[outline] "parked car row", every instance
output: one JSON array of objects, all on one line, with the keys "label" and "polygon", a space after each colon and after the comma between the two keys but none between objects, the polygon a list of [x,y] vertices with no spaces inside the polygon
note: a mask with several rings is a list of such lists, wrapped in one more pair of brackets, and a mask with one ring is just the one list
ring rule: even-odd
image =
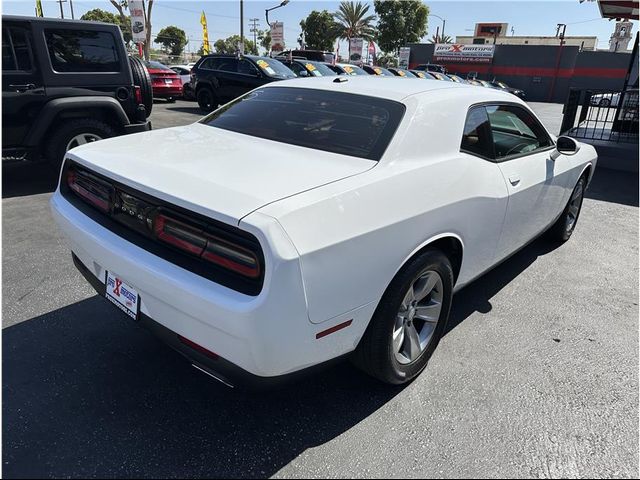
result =
[{"label": "parked car row", "polygon": [[[202,57],[191,69],[188,84],[189,95],[195,96],[201,109],[206,112],[212,111],[219,105],[227,102],[259,86],[275,81],[298,77],[351,76],[372,76],[443,81],[469,84],[506,91],[524,99],[524,91],[511,88],[502,82],[488,82],[481,80],[468,80],[456,75],[446,73],[441,65],[430,64],[420,65],[415,69],[389,68],[365,65],[361,67],[353,64],[323,62],[320,55],[312,59],[301,56],[278,56],[274,58],[250,55],[240,56],[225,54],[213,54]],[[177,66],[173,69],[182,74],[184,70]],[[188,98],[186,86],[184,97]],[[305,51],[296,51],[298,55]]]}]

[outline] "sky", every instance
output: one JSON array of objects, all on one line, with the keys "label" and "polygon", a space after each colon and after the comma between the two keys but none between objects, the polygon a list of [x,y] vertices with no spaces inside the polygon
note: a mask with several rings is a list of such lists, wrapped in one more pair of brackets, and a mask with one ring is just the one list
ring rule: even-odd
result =
[{"label": "sky", "polygon": [[[596,1],[562,0],[540,1],[510,0],[498,1],[468,0],[464,1],[449,0],[445,1],[424,1],[431,13],[446,20],[445,33],[454,37],[458,35],[473,35],[475,22],[494,22],[509,23],[509,33],[513,26],[516,35],[555,36],[557,23],[567,24],[566,36],[598,36],[598,48],[608,48],[609,37],[613,31],[615,22],[601,18]],[[240,32],[240,1],[217,0],[199,1],[155,0],[152,14],[153,34],[168,25],[175,25],[183,29],[189,38],[188,51],[195,51],[201,46],[202,34],[200,23],[200,13],[203,9],[207,15],[210,43]],[[270,13],[270,21],[283,21],[285,28],[285,43],[289,46],[294,46],[300,32],[299,22],[313,10],[327,10],[332,12],[338,9],[339,1],[290,0],[289,4]],[[259,18],[259,28],[264,29],[266,25],[265,9],[278,5],[281,0],[244,0],[245,35],[249,37],[249,19]],[[6,0],[2,2],[2,14],[34,15],[35,0]],[[92,8],[100,8],[116,13],[115,8],[106,0],[92,1],[72,0],[76,19]],[[54,0],[42,0],[45,17],[60,17],[59,3]],[[442,27],[442,20],[432,15],[428,20],[428,37],[434,35],[438,26]],[[65,0],[63,7],[66,18],[70,18],[69,2]],[[638,22],[634,22],[633,33],[634,37],[638,27]],[[346,44],[341,46],[341,54],[346,52]],[[370,4],[373,13],[373,2],[363,2]]]}]

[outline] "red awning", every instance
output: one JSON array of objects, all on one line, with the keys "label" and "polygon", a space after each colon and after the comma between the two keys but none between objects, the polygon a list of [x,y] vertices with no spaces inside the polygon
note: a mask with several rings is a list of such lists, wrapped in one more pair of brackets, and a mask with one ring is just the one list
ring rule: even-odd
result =
[{"label": "red awning", "polygon": [[639,12],[639,0],[598,0],[599,9],[603,18],[608,18],[612,19],[616,18],[623,19],[633,19],[638,20]]}]

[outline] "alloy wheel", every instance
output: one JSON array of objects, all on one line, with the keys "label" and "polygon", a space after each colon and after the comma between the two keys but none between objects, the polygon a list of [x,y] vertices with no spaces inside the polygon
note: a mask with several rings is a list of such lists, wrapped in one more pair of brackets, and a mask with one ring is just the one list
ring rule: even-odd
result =
[{"label": "alloy wheel", "polygon": [[103,138],[95,134],[89,133],[82,133],[71,138],[67,145],[66,150],[67,151],[77,146],[82,145],[87,143],[91,143],[102,139]]},{"label": "alloy wheel", "polygon": [[438,273],[431,269],[420,274],[411,284],[403,299],[396,317],[393,332],[393,349],[396,360],[401,364],[405,365],[416,361],[427,347],[434,333],[440,317],[444,290],[442,279]]},{"label": "alloy wheel", "polygon": [[581,207],[584,190],[584,180],[581,179],[576,186],[573,192],[570,200],[566,218],[566,223],[565,227],[567,232],[571,232],[575,226]]}]

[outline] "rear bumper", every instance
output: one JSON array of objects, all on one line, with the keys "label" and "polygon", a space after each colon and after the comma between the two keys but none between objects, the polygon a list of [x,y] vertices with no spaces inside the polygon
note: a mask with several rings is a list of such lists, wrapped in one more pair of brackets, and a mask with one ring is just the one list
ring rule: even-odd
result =
[{"label": "rear bumper", "polygon": [[[180,339],[180,335],[159,323],[147,315],[141,313],[138,323],[180,354],[197,369],[231,388],[237,387],[250,390],[264,390],[282,386],[328,367],[343,359],[343,357],[338,357],[326,362],[288,374],[270,377],[263,377],[252,374],[229,361],[217,355],[207,355],[191,347]],[[99,296],[105,297],[105,285],[88,269],[76,255],[72,253],[73,263],[88,283],[92,286]]]},{"label": "rear bumper", "polygon": [[[309,320],[298,254],[279,224],[266,216],[261,216],[255,221],[262,222],[256,232],[265,252],[265,284],[258,296],[245,295],[195,274],[152,254],[108,230],[84,214],[64,198],[58,190],[51,199],[53,217],[66,238],[74,254],[84,267],[81,271],[97,291],[103,291],[107,271],[112,271],[136,289],[140,296],[140,314],[160,325],[154,330],[176,349],[214,376],[223,377],[231,384],[246,376],[260,377],[244,384],[271,384],[283,381],[279,378],[331,360],[354,350],[372,313],[364,309],[355,309],[321,324],[313,324]],[[212,363],[204,356],[181,343],[178,335],[221,357]],[[354,325],[319,339],[318,333],[352,318]]]},{"label": "rear bumper", "polygon": [[172,96],[178,96],[182,95],[183,89],[181,84],[179,85],[173,85],[169,86],[159,85],[152,85],[153,97],[162,98]]}]

